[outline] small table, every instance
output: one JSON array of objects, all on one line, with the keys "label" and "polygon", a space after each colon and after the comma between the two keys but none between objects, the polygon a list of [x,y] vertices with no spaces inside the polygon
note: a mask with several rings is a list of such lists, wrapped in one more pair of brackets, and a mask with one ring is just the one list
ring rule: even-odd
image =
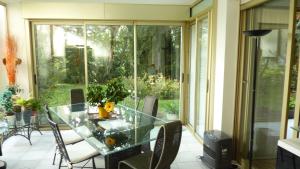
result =
[{"label": "small table", "polygon": [[98,119],[97,107],[89,106],[88,104],[84,104],[82,110],[76,111],[72,111],[72,105],[66,105],[54,107],[50,107],[49,110],[55,114],[76,132],[86,141],[100,152],[105,158],[105,169],[113,169],[118,167],[118,162],[134,155],[140,154],[142,145],[156,140],[159,128],[154,126],[160,126],[166,123],[165,121],[122,105],[117,105],[114,110],[109,119]]}]

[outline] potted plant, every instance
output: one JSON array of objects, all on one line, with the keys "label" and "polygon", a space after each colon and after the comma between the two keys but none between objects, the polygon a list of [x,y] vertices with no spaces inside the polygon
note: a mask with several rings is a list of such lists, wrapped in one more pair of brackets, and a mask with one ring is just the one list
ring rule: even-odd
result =
[{"label": "potted plant", "polygon": [[166,105],[165,110],[167,113],[167,119],[170,120],[177,120],[178,118],[179,111],[179,107],[178,103],[174,101],[175,102],[171,102],[167,104]]},{"label": "potted plant", "polygon": [[87,100],[91,105],[98,106],[99,118],[107,118],[109,117],[109,113],[114,110],[114,105],[121,101],[129,95],[129,93],[126,89],[123,83],[119,78],[117,78],[110,80],[107,84],[103,85],[90,85],[88,88],[87,96]]},{"label": "potted plant", "polygon": [[4,90],[4,91],[0,93],[0,108],[1,106],[6,115],[7,121],[8,119],[8,124],[10,125],[14,125],[15,121],[15,112],[14,114],[13,109],[12,92],[9,90]]},{"label": "potted plant", "polygon": [[21,98],[20,98],[15,102],[19,105],[22,106],[24,110],[23,113],[23,119],[25,123],[26,124],[30,123],[30,121],[32,117],[32,115],[34,120],[37,113],[37,111],[39,111],[41,107],[41,105],[40,101],[34,98],[25,99]]}]

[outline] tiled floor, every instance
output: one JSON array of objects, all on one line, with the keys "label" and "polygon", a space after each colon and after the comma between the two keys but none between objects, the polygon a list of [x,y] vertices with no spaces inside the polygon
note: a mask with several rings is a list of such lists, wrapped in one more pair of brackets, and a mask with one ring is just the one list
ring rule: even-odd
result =
[{"label": "tiled floor", "polygon": [[[8,165],[8,169],[57,169],[58,165],[54,166],[52,164],[53,154],[55,149],[54,138],[52,132],[47,131],[43,131],[43,136],[36,132],[33,133],[32,138],[32,147],[24,137],[16,136],[12,137],[5,141],[3,145],[3,155],[0,159],[6,161]],[[171,169],[207,169],[207,167],[197,158],[199,154],[202,154],[202,145],[198,143],[188,130],[184,128],[182,138],[181,146],[177,157],[172,165]],[[96,167],[104,167],[103,158],[99,157],[96,161]]]}]

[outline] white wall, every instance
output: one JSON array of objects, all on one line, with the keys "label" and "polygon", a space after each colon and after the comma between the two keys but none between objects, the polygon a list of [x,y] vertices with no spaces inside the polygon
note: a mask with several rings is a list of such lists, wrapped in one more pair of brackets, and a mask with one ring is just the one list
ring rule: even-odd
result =
[{"label": "white wall", "polygon": [[217,9],[217,25],[216,54],[215,77],[214,105],[214,129],[219,129],[232,136],[233,132],[234,116],[235,103],[236,81],[237,62],[238,54],[238,42],[239,22],[240,0],[218,0]]},{"label": "white wall", "polygon": [[92,2],[73,2],[73,3],[61,1],[62,2],[47,2],[25,1],[23,4],[23,17],[26,18],[43,19],[47,18],[56,19],[94,19],[117,20],[185,20],[189,18],[189,6],[183,5],[152,5],[124,4],[112,4]]},{"label": "white wall", "polygon": [[9,34],[13,36],[15,39],[17,43],[17,57],[22,59],[22,63],[21,64],[17,66],[16,83],[17,84],[21,86],[25,91],[25,95],[28,95],[29,91],[28,74],[28,60],[26,44],[26,38],[25,38],[27,33],[25,30],[25,21],[22,17],[22,6],[20,3],[16,2],[11,2],[7,5],[8,25]]},{"label": "white wall", "polygon": [[4,88],[4,86],[3,84],[7,83],[6,71],[5,66],[6,65],[2,64],[2,58],[4,58],[5,40],[7,30],[6,23],[6,12],[5,7],[0,5],[0,90]]}]

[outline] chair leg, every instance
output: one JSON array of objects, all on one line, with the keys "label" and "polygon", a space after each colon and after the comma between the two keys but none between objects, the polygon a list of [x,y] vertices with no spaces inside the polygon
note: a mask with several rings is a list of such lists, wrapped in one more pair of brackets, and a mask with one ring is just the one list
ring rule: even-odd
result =
[{"label": "chair leg", "polygon": [[96,169],[95,161],[93,157],[92,159],[93,169]]},{"label": "chair leg", "polygon": [[59,168],[57,169],[60,169],[61,168],[62,160],[63,157],[62,156],[60,157]]},{"label": "chair leg", "polygon": [[56,156],[58,147],[57,146],[56,144],[55,153],[53,158],[53,162],[52,165],[55,165]]}]

